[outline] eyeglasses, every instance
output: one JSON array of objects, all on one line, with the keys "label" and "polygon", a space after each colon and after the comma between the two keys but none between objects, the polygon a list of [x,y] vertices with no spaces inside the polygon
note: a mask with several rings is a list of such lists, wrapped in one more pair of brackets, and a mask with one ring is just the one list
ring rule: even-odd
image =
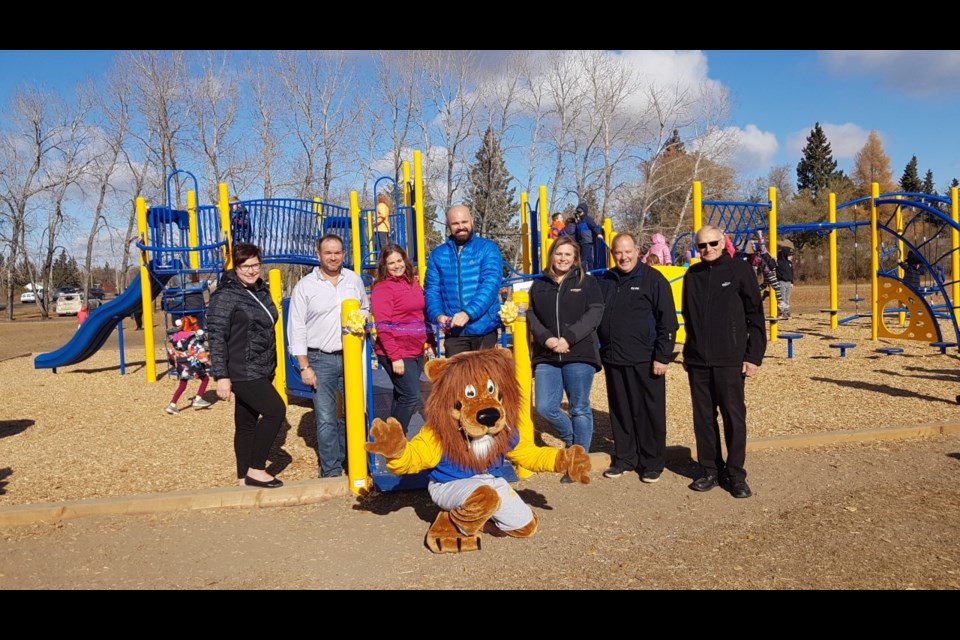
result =
[{"label": "eyeglasses", "polygon": [[702,251],[708,247],[715,248],[721,243],[721,239],[702,243],[697,243],[697,248]]},{"label": "eyeglasses", "polygon": [[240,265],[235,268],[239,271],[242,271],[248,273],[252,273],[260,271],[261,267],[261,263],[255,263],[257,264],[244,265]]}]

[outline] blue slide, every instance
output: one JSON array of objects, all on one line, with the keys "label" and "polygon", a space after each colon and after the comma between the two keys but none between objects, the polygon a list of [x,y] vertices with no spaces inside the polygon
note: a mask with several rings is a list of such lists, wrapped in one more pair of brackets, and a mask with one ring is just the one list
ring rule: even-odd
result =
[{"label": "blue slide", "polygon": [[[101,348],[120,321],[143,308],[139,274],[122,294],[91,312],[88,318],[78,329],[76,333],[67,344],[55,351],[38,355],[34,363],[36,369],[53,368],[75,364],[86,360]],[[161,293],[173,274],[158,276],[151,273],[151,299],[155,298]]]}]

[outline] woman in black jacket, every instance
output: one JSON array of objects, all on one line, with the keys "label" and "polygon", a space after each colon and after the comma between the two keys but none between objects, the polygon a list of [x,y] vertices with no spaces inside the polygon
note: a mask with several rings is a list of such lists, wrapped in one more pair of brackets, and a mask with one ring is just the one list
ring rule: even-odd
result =
[{"label": "woman in black jacket", "polygon": [[[573,237],[561,236],[551,246],[543,276],[533,282],[530,292],[530,307],[527,318],[533,339],[532,362],[535,369],[535,409],[554,427],[566,446],[580,445],[589,453],[593,432],[593,418],[590,395],[594,374],[601,369],[596,330],[602,318],[604,305],[598,283],[594,277],[581,271],[579,245]],[[560,409],[565,391],[569,402],[569,416]]]},{"label": "woman in black jacket", "polygon": [[261,277],[261,253],[257,245],[238,242],[233,249],[234,270],[226,273],[211,298],[207,311],[207,327],[211,360],[209,372],[217,382],[217,395],[222,400],[228,400],[232,391],[236,396],[234,445],[237,462],[237,476],[240,486],[275,488],[282,486],[282,482],[266,472],[266,459],[285,417],[286,405],[272,384],[277,364],[275,325],[279,315],[266,283]]}]

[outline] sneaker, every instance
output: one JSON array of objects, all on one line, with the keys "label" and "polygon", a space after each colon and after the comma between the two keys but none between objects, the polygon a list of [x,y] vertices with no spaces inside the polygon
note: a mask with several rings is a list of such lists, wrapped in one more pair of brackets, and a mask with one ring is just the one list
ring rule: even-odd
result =
[{"label": "sneaker", "polygon": [[567,476],[566,474],[561,477],[560,482],[562,484],[575,484],[575,481],[571,479],[568,475]]},{"label": "sneaker", "polygon": [[748,498],[752,496],[752,491],[745,481],[741,480],[740,481],[734,482],[731,488],[731,494],[736,498]]},{"label": "sneaker", "polygon": [[641,474],[641,480],[643,483],[652,484],[657,482],[660,478],[662,472],[649,470],[645,471]]},{"label": "sneaker", "polygon": [[165,409],[165,413],[172,415],[179,415],[179,410],[175,403],[170,403]]},{"label": "sneaker", "polygon": [[626,470],[617,466],[612,466],[605,470],[602,475],[607,478],[616,478],[620,477],[624,474]]},{"label": "sneaker", "polygon": [[191,407],[196,408],[200,409],[210,407],[212,403],[203,399],[203,398],[199,396],[194,396]]}]

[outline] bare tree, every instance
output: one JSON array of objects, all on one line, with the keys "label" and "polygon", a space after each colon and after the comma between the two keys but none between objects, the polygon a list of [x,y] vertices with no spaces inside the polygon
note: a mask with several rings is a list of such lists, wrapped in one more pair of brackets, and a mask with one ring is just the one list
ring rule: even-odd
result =
[{"label": "bare tree", "polygon": [[385,135],[389,144],[385,151],[390,157],[393,177],[399,182],[404,152],[410,140],[421,113],[423,97],[423,70],[421,66],[421,55],[418,50],[402,51],[377,51],[375,60],[379,92],[368,98],[369,111],[373,114],[370,120],[372,134]]},{"label": "bare tree", "polygon": [[70,191],[80,186],[79,182],[91,162],[90,133],[86,121],[91,107],[90,102],[81,95],[72,114],[68,112],[71,108],[60,99],[53,102],[54,116],[59,123],[56,138],[47,168],[43,173],[43,180],[50,200],[44,234],[46,240],[40,265],[42,279],[45,284],[42,305],[38,297],[42,317],[48,317],[48,303],[51,299],[53,278],[52,268],[59,237],[66,219],[64,207]]},{"label": "bare tree", "polygon": [[474,120],[476,116],[478,96],[471,88],[476,76],[474,55],[470,52],[456,51],[430,51],[423,54],[425,74],[430,91],[428,101],[437,116],[429,124],[426,119],[425,112],[421,112],[420,124],[424,140],[429,145],[434,138],[443,146],[444,153],[436,187],[442,191],[441,205],[445,211],[453,204],[454,196],[466,181],[466,142],[475,133]]},{"label": "bare tree", "polygon": [[583,107],[583,93],[581,71],[573,57],[565,51],[552,51],[547,56],[544,69],[548,90],[548,99],[550,103],[550,116],[548,121],[547,136],[550,142],[554,159],[554,172],[548,210],[554,211],[565,170],[565,159],[574,140],[574,128]]},{"label": "bare tree", "polygon": [[40,90],[28,88],[16,92],[11,100],[9,125],[0,137],[0,200],[3,206],[2,214],[8,230],[2,238],[6,249],[4,276],[7,288],[6,318],[13,321],[14,313],[14,294],[17,264],[22,260],[27,261],[26,239],[32,202],[44,189],[41,179],[41,170],[44,166],[57,141],[58,131],[51,114],[52,94]]},{"label": "bare tree", "polygon": [[297,167],[299,174],[299,196],[305,198],[319,195],[323,201],[327,200],[336,176],[336,161],[343,152],[342,141],[359,114],[351,92],[353,73],[343,52],[311,52],[282,52],[278,54],[281,80],[291,103],[288,127],[299,143],[300,155]]},{"label": "bare tree", "polygon": [[[99,89],[89,84],[86,89],[90,101],[95,103],[100,122],[98,141],[101,152],[94,157],[87,172],[87,181],[96,194],[96,202],[87,238],[84,266],[86,275],[84,285],[84,298],[89,300],[94,246],[98,236],[107,223],[105,214],[109,196],[116,192],[113,181],[123,157],[125,141],[131,124],[132,98],[129,80],[123,69],[117,66],[108,75],[104,87]],[[126,256],[129,251],[128,243],[124,242]]]},{"label": "bare tree", "polygon": [[205,52],[201,64],[202,76],[194,82],[190,98],[192,102],[191,112],[194,128],[191,132],[194,144],[206,161],[208,184],[207,194],[210,201],[218,200],[218,184],[229,183],[237,192],[242,192],[249,186],[250,180],[242,137],[235,131],[239,107],[239,80],[231,65],[229,55],[221,52]]},{"label": "bare tree", "polygon": [[277,132],[278,91],[276,77],[269,65],[259,59],[254,63],[248,64],[246,68],[247,81],[251,89],[257,122],[256,128],[261,168],[260,175],[263,185],[263,198],[272,198],[274,193],[274,181],[276,177],[277,164],[281,156],[280,144]]},{"label": "bare tree", "polygon": [[[120,63],[129,66],[134,90],[134,102],[145,123],[144,129],[136,134],[143,144],[150,140],[155,146],[151,154],[157,158],[162,176],[167,176],[179,169],[178,159],[185,136],[184,130],[190,120],[191,102],[189,98],[189,84],[183,52],[127,51],[120,54]],[[168,203],[178,208],[183,208],[179,176],[174,176],[175,202]]]},{"label": "bare tree", "polygon": [[540,137],[544,127],[544,121],[550,115],[547,106],[547,82],[542,67],[542,58],[536,54],[532,54],[520,60],[521,71],[524,83],[520,99],[521,110],[529,121],[528,129],[530,136],[528,158],[528,167],[526,185],[526,191],[531,194],[534,188],[534,177],[538,156]]}]

